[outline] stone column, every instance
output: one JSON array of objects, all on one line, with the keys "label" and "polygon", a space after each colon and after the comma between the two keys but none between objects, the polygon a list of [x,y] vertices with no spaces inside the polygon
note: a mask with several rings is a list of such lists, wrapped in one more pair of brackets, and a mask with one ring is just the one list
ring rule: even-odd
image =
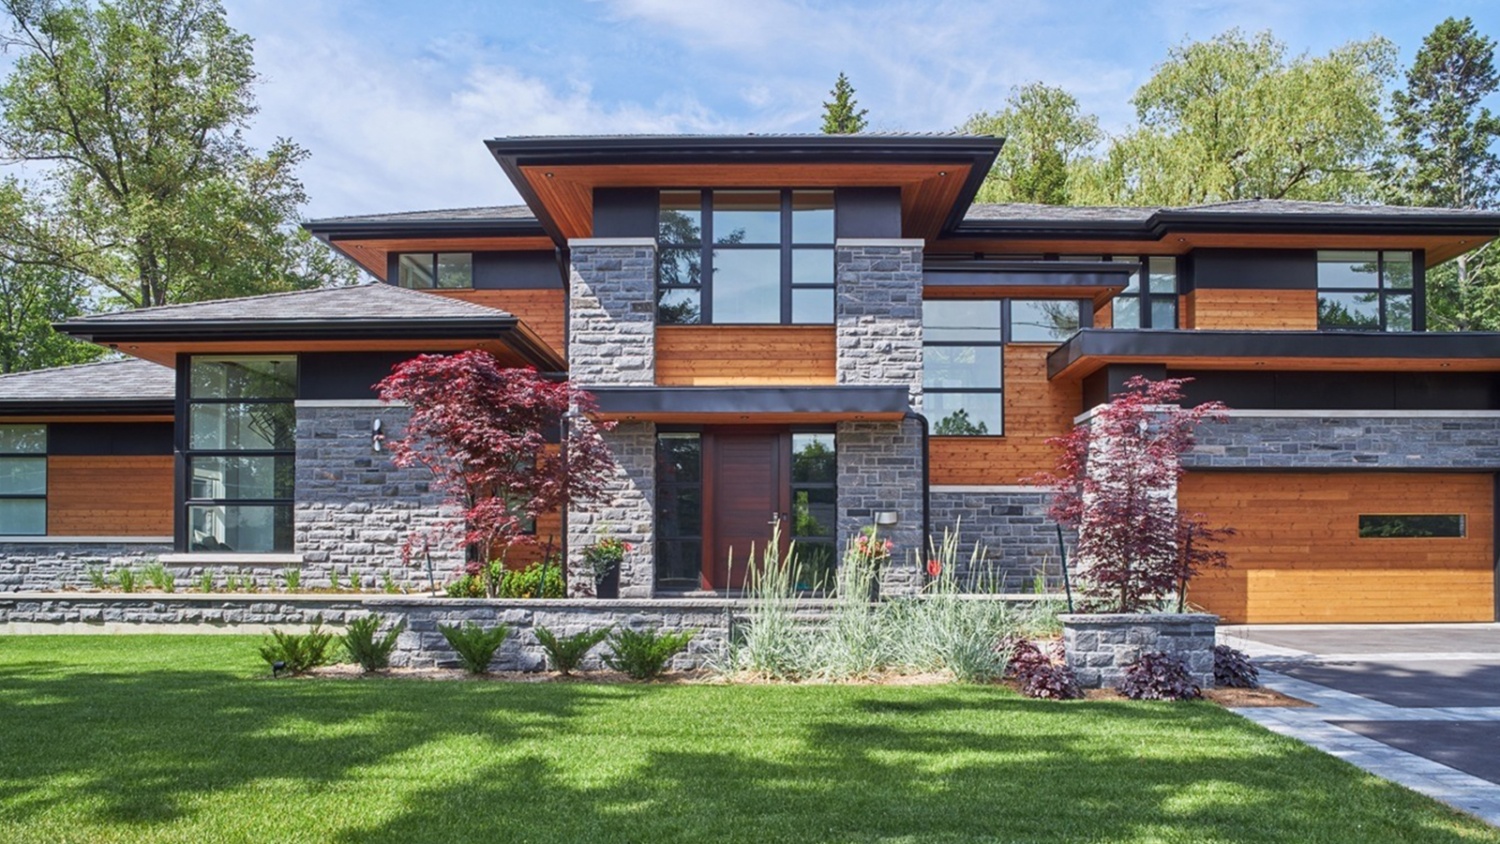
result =
[{"label": "stone column", "polygon": [[[569,347],[570,381],[584,391],[597,386],[654,386],[656,243],[650,237],[570,240]],[[603,435],[618,464],[600,501],[576,502],[569,506],[567,534],[570,595],[583,595],[592,593],[592,576],[583,566],[583,548],[607,536],[615,536],[632,545],[621,570],[621,597],[650,597],[654,592],[655,424],[628,422]]]},{"label": "stone column", "polygon": [[[922,239],[840,239],[836,245],[836,295],[835,316],[838,384],[897,385],[908,388],[912,409],[920,412],[922,396]],[[897,422],[846,422],[838,424],[838,542],[845,549],[862,528],[873,525],[875,512],[896,511],[899,525],[882,533],[897,545],[882,585],[887,594],[909,593],[919,588],[926,541],[922,534],[923,511],[921,426],[916,420]]]},{"label": "stone column", "polygon": [[[303,559],[302,582],[309,586],[327,586],[335,573],[343,584],[354,582],[369,590],[381,587],[387,574],[398,584],[417,591],[426,591],[429,583],[425,556],[403,563],[402,546],[409,536],[433,529],[458,514],[444,511],[442,496],[433,490],[431,474],[423,467],[397,468],[387,450],[376,452],[372,446],[374,420],[379,419],[386,439],[399,439],[410,411],[371,400],[299,400],[296,404],[295,550]],[[439,587],[456,576],[464,564],[464,554],[455,541],[430,548],[434,576]]]}]

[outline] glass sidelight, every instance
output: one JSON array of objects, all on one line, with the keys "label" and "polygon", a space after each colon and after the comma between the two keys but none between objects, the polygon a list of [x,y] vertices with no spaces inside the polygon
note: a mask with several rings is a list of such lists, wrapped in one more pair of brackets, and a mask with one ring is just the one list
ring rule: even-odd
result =
[{"label": "glass sidelight", "polygon": [[679,588],[695,588],[699,587],[702,565],[703,529],[702,436],[695,432],[659,434],[657,439],[656,540],[657,558],[656,577],[658,585]]}]

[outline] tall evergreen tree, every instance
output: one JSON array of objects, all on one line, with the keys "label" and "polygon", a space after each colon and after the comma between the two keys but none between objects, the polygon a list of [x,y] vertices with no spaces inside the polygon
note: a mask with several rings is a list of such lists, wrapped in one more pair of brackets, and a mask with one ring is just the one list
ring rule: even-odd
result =
[{"label": "tall evergreen tree", "polygon": [[854,97],[855,91],[845,74],[841,71],[831,92],[832,102],[824,102],[824,117],[821,131],[825,134],[856,134],[863,131],[867,126],[867,109],[859,109]]},{"label": "tall evergreen tree", "polygon": [[[1390,200],[1418,205],[1478,209],[1495,206],[1500,184],[1500,158],[1493,147],[1500,136],[1500,120],[1479,103],[1500,88],[1494,63],[1495,41],[1477,32],[1471,20],[1449,17],[1426,36],[1406,76],[1406,88],[1393,93],[1393,127],[1397,136],[1397,157],[1390,184]],[[1491,245],[1433,270],[1428,277],[1428,326],[1438,330],[1494,330],[1500,327],[1500,269],[1491,258]]]}]

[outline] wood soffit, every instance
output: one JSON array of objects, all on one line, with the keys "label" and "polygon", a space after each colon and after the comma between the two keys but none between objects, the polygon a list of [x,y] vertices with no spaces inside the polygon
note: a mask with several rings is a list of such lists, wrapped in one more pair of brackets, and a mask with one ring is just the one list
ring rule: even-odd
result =
[{"label": "wood soffit", "polygon": [[330,241],[332,246],[345,254],[378,279],[387,281],[389,255],[393,253],[410,252],[461,252],[554,251],[555,245],[551,238],[543,236],[518,236],[514,237],[470,237],[450,238],[428,237],[363,239],[335,239]]}]

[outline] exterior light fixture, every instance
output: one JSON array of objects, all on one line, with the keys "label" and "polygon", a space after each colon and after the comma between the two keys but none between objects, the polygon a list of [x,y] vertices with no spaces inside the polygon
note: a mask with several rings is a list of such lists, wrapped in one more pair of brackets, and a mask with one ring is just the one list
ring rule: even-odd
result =
[{"label": "exterior light fixture", "polygon": [[384,438],[382,420],[377,417],[372,421],[371,443],[373,452],[378,453],[383,452],[383,442]]},{"label": "exterior light fixture", "polygon": [[875,524],[878,527],[895,527],[899,522],[899,513],[896,511],[877,511],[874,516]]}]

